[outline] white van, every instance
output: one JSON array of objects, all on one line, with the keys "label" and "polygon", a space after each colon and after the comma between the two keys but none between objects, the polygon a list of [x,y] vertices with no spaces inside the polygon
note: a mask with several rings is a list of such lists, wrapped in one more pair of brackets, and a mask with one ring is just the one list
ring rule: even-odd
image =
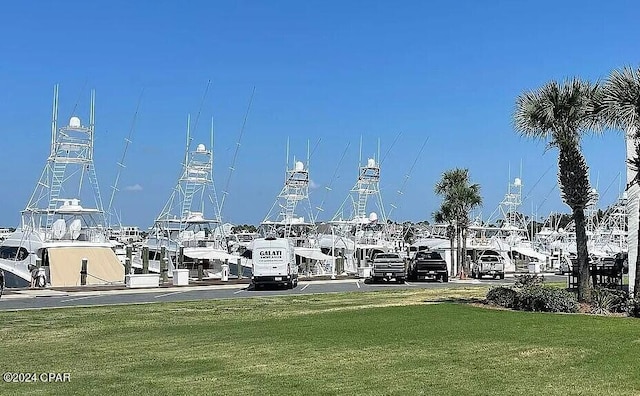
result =
[{"label": "white van", "polygon": [[253,241],[252,255],[253,269],[252,283],[256,289],[266,284],[273,285],[283,285],[289,288],[293,288],[297,286],[298,280],[298,268],[295,261],[295,256],[293,244],[288,238],[282,238],[269,237],[265,238],[258,238]]}]

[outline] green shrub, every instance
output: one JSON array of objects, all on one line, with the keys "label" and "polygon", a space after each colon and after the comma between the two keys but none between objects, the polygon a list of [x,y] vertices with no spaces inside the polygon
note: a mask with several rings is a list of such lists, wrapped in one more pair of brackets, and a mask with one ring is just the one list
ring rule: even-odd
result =
[{"label": "green shrub", "polygon": [[627,303],[628,297],[626,291],[615,288],[603,287],[598,287],[593,290],[591,303],[592,309],[592,313],[599,314],[620,313],[627,312]]},{"label": "green shrub", "polygon": [[515,305],[516,309],[528,311],[555,312],[565,312],[570,313],[578,311],[578,304],[575,294],[564,290],[551,287],[539,286],[529,286],[523,288],[518,292]]},{"label": "green shrub", "polygon": [[601,288],[597,288],[592,291],[591,300],[591,313],[603,315],[607,315],[613,312],[614,306],[614,296],[606,291],[608,289]]},{"label": "green shrub", "polygon": [[515,281],[514,288],[522,288],[531,287],[542,286],[544,281],[543,277],[533,274],[522,274],[524,275],[519,275],[515,277]]},{"label": "green shrub", "polygon": [[627,312],[628,316],[633,317],[640,318],[640,298],[632,298],[628,300],[627,305]]},{"label": "green shrub", "polygon": [[506,287],[500,286],[492,288],[487,292],[486,299],[489,303],[507,308],[514,308],[515,306],[517,296],[517,292],[513,289]]}]

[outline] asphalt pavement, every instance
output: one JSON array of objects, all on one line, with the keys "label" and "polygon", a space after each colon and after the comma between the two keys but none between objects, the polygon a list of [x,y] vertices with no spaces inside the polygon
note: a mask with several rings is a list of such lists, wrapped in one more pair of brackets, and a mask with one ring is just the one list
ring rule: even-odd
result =
[{"label": "asphalt pavement", "polygon": [[[514,277],[508,277],[503,280],[478,280],[474,279],[464,280],[454,279],[447,283],[431,282],[381,283],[372,284],[360,279],[312,280],[301,280],[296,288],[292,289],[277,288],[254,290],[246,283],[169,287],[145,289],[90,289],[77,288],[73,290],[35,289],[5,290],[9,292],[0,298],[0,310],[15,310],[95,306],[168,302],[278,296],[301,295],[323,293],[354,292],[366,292],[394,289],[428,288],[432,289],[443,288],[476,287],[494,285],[508,285],[514,283]],[[546,280],[552,282],[567,281],[565,276],[545,275]]]}]

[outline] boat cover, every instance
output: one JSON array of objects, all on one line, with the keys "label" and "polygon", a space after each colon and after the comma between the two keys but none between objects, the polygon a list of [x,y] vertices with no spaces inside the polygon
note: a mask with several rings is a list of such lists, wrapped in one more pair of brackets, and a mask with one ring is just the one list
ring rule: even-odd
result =
[{"label": "boat cover", "polygon": [[295,247],[294,250],[295,254],[307,258],[314,260],[322,261],[326,260],[330,261],[334,260],[334,257],[323,253],[317,248]]},{"label": "boat cover", "polygon": [[87,258],[87,285],[96,285],[103,284],[120,283],[124,282],[124,267],[113,251],[108,247],[52,247],[47,249],[49,257],[50,277],[51,286],[57,287],[62,286],[77,286],[81,284],[81,275],[82,259]]},{"label": "boat cover", "polygon": [[547,258],[545,254],[538,252],[533,249],[529,247],[523,246],[512,246],[511,248],[512,250],[521,254],[535,259],[540,262],[545,262]]}]

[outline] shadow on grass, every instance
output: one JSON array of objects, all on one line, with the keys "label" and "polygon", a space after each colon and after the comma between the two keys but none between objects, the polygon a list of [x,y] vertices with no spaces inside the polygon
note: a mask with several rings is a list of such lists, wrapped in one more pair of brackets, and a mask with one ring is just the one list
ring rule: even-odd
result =
[{"label": "shadow on grass", "polygon": [[470,297],[442,297],[430,300],[423,300],[424,303],[446,303],[467,304],[484,304],[482,305],[488,304],[484,298]]}]

